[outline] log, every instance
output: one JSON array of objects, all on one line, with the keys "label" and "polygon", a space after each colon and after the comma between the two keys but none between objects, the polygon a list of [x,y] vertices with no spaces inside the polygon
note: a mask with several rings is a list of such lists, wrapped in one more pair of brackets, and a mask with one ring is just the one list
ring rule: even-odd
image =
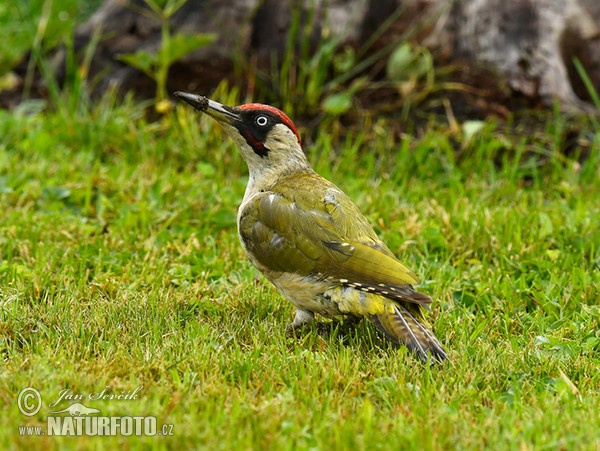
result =
[{"label": "log", "polygon": [[[596,89],[600,92],[600,3],[596,0],[437,0],[332,0],[326,1],[300,0],[190,0],[172,17],[171,28],[174,33],[216,33],[217,40],[186,56],[172,66],[169,79],[169,90],[183,89],[200,92],[211,92],[223,78],[240,85],[239,62],[264,68],[270,68],[270,58],[277,54],[280,62],[285,50],[295,8],[299,6],[302,26],[309,31],[311,48],[315,49],[322,36],[334,37],[346,45],[360,47],[389,18],[401,7],[402,13],[379,39],[384,45],[425,17],[425,26],[412,37],[416,44],[429,47],[441,62],[482,69],[500,77],[490,82],[506,84],[514,92],[551,106],[557,101],[564,110],[591,111],[590,96],[574,66],[573,58],[579,59]],[[96,48],[89,74],[90,78],[101,77],[95,89],[98,94],[113,86],[125,91],[132,90],[142,97],[151,98],[154,93],[153,81],[118,58],[120,54],[134,52],[140,49],[156,53],[161,45],[161,23],[140,12],[149,9],[142,0],[106,0],[90,19],[76,30],[75,48],[81,51],[100,29],[103,37]],[[60,48],[54,57],[56,73],[64,77],[65,50]]]},{"label": "log", "polygon": [[463,0],[455,3],[445,18],[446,22],[438,30],[437,34],[430,37],[430,45],[435,45],[442,49],[447,59],[454,61],[460,60],[486,67],[499,73],[513,90],[531,98],[539,98],[549,107],[557,100],[564,110],[589,110],[590,93],[586,89],[573,63],[574,58],[578,58],[597,89],[600,89],[600,3],[595,0]]},{"label": "log", "polygon": [[[288,34],[293,18],[293,8],[300,5],[302,26],[312,31],[310,38],[312,50],[316,49],[322,34],[342,39],[346,43],[355,42],[368,37],[397,7],[397,0],[331,0],[327,2],[300,1],[288,0],[190,0],[174,14],[170,22],[172,33],[194,34],[213,33],[217,35],[216,41],[188,55],[173,65],[169,79],[170,90],[184,89],[206,92],[213,90],[221,80],[236,81],[235,66],[236,59],[243,59],[245,63],[252,61],[264,69],[269,67],[271,55],[277,55],[280,62],[287,44]],[[132,90],[142,97],[151,97],[154,93],[153,82],[133,67],[128,66],[118,59],[119,54],[131,53],[141,49],[150,52],[157,52],[161,43],[161,23],[139,12],[144,10],[149,11],[143,0],[106,0],[86,23],[77,28],[75,36],[75,48],[80,51],[89,43],[93,35],[100,30],[104,37],[97,47],[90,70],[90,76],[105,74],[95,88],[98,93],[115,86],[124,91]],[[62,49],[56,57],[56,72],[63,76],[65,55]]]}]

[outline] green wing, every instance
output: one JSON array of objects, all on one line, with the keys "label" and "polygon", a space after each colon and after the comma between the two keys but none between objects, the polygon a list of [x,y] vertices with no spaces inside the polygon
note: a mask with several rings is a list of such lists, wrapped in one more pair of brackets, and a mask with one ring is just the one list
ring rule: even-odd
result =
[{"label": "green wing", "polygon": [[241,213],[239,225],[240,235],[247,249],[260,264],[269,270],[316,276],[334,280],[344,285],[383,295],[392,299],[407,300],[424,304],[432,302],[427,296],[414,292],[411,285],[419,282],[415,274],[398,261],[393,254],[378,238],[371,226],[351,200],[334,185],[315,175],[306,175],[304,180],[295,180],[294,185],[304,187],[300,190],[285,184],[278,189],[261,193],[246,203]]}]

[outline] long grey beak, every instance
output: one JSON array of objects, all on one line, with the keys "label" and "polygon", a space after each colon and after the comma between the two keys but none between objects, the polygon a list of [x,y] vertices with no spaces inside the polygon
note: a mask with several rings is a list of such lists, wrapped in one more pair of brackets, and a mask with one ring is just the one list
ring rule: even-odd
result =
[{"label": "long grey beak", "polygon": [[173,93],[176,97],[180,98],[192,106],[196,109],[206,113],[218,121],[223,122],[230,123],[235,120],[240,120],[240,117],[235,108],[230,107],[223,105],[220,103],[198,95],[180,91]]}]

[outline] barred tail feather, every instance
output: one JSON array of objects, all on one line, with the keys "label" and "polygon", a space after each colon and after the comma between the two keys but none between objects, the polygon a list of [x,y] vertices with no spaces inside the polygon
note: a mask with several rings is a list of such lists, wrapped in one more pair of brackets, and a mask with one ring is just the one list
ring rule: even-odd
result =
[{"label": "barred tail feather", "polygon": [[372,315],[370,318],[377,328],[395,343],[406,345],[411,351],[415,352],[424,360],[428,360],[428,353],[436,360],[441,362],[447,358],[447,355],[439,341],[431,331],[426,327],[406,308],[400,304],[392,303],[392,309],[386,309],[383,313],[376,315]]}]

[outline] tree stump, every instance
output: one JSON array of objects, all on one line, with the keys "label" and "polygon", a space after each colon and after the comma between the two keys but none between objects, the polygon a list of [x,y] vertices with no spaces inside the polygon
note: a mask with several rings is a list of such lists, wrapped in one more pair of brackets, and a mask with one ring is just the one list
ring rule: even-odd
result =
[{"label": "tree stump", "polygon": [[[334,37],[344,44],[358,47],[369,39],[378,28],[401,7],[402,13],[379,39],[386,43],[426,16],[426,27],[410,38],[428,47],[445,62],[483,68],[497,75],[514,91],[550,106],[557,100],[564,110],[591,110],[590,96],[574,66],[573,59],[578,58],[596,88],[600,91],[600,3],[596,0],[465,0],[450,2],[443,0],[330,0],[325,2],[282,0],[196,0],[187,2],[172,18],[170,25],[174,33],[214,33],[218,36],[214,42],[186,56],[171,67],[168,88],[208,93],[223,79],[239,83],[242,78],[236,72],[236,60],[269,68],[271,55],[283,55],[294,15],[299,13],[303,30],[309,30],[311,45],[314,50],[322,36]],[[101,93],[113,85],[124,91],[133,90],[141,97],[153,97],[154,81],[118,59],[118,55],[142,49],[155,53],[161,46],[161,28],[159,22],[139,12],[148,8],[142,0],[106,0],[90,19],[76,30],[76,49],[82,50],[98,31],[103,37],[95,50],[89,75],[100,79],[94,90]],[[64,76],[65,51],[59,49],[54,57],[56,73]]]}]

